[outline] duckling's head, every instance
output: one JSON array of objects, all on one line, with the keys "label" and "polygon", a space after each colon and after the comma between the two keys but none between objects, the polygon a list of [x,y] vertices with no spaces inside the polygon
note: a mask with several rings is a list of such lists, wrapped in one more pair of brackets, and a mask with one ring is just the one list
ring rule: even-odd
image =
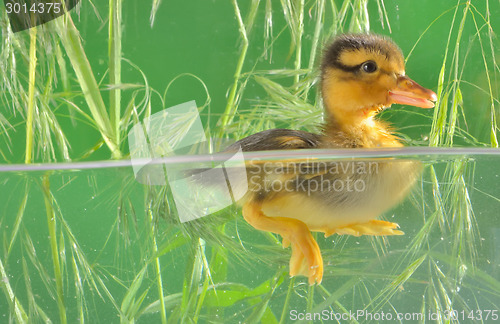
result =
[{"label": "duckling's head", "polygon": [[389,39],[384,37],[370,34],[349,34],[337,37],[324,53],[321,69],[321,90],[328,118],[338,124],[358,126],[364,122],[372,120],[373,116],[383,109],[389,107],[394,103],[410,105],[425,108],[432,108],[437,95],[432,91],[424,88],[405,75],[404,59],[401,51],[398,46]]}]

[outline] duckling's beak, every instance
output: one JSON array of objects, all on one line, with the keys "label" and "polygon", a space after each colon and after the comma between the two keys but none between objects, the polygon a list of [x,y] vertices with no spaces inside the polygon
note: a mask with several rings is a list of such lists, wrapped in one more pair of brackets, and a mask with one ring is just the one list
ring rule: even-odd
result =
[{"label": "duckling's beak", "polygon": [[421,86],[417,83],[408,77],[404,75],[400,75],[397,80],[397,85],[395,89],[389,91],[389,97],[392,103],[410,105],[423,108],[433,108],[434,104],[433,102],[437,100],[437,95],[431,90],[425,88]]}]

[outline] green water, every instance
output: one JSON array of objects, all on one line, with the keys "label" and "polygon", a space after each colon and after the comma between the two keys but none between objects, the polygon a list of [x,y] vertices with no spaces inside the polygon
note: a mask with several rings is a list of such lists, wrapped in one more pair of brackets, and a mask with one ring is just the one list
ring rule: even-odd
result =
[{"label": "green water", "polygon": [[[125,162],[74,165],[67,169],[55,171],[0,171],[2,214],[2,232],[5,256],[1,261],[7,276],[3,280],[14,292],[18,302],[34,323],[48,316],[54,323],[59,321],[47,216],[48,208],[44,207],[44,190],[50,190],[55,216],[57,249],[61,266],[64,307],[69,323],[85,318],[86,322],[127,322],[126,314],[139,323],[159,322],[157,260],[160,268],[167,317],[177,323],[183,313],[185,322],[197,317],[200,322],[245,322],[257,317],[267,324],[283,317],[286,324],[304,316],[343,316],[353,313],[359,323],[374,322],[388,316],[442,316],[453,310],[466,319],[458,322],[478,322],[478,311],[484,316],[491,311],[498,310],[499,272],[500,255],[497,249],[500,217],[498,155],[491,152],[445,155],[435,151],[422,152],[417,156],[409,150],[394,153],[404,158],[407,153],[424,161],[426,167],[412,194],[400,205],[384,215],[385,219],[398,223],[406,235],[383,238],[335,236],[327,238],[316,235],[326,264],[322,286],[310,288],[305,277],[288,278],[287,265],[291,250],[281,248],[271,237],[250,227],[230,208],[223,219],[215,214],[181,226],[173,215],[165,215],[168,207],[163,204],[151,224],[145,211],[156,211],[154,205],[165,196],[157,191],[160,187],[149,187],[135,181],[131,167]],[[0,309],[2,321],[16,321],[13,306],[9,307],[4,293]],[[457,168],[465,168],[465,176],[452,185],[446,172]],[[234,241],[234,246],[217,244],[214,233]],[[136,302],[136,307],[125,308],[128,299]],[[331,160],[335,153],[316,157]],[[467,320],[471,310],[476,321]],[[458,193],[467,189],[465,196]],[[369,156],[376,161],[372,151]],[[194,286],[189,289],[189,279]],[[221,232],[220,223],[226,228]]]},{"label": "green water", "polygon": [[[500,215],[499,158],[496,151],[447,154],[434,151],[402,151],[400,156],[424,161],[425,170],[410,196],[382,217],[398,223],[406,235],[383,238],[316,235],[326,267],[322,286],[308,287],[306,278],[288,278],[289,249],[283,249],[276,236],[256,231],[241,218],[241,210],[233,206],[193,222],[180,224],[169,188],[159,186],[149,187],[136,182],[130,165],[126,138],[121,145],[125,160],[110,162],[110,151],[105,145],[85,155],[103,139],[92,122],[69,108],[64,98],[90,114],[67,56],[63,54],[70,77],[69,93],[64,90],[58,69],[49,104],[68,139],[71,159],[79,164],[61,166],[39,165],[14,167],[12,163],[24,163],[27,114],[14,111],[12,102],[1,87],[0,112],[13,127],[1,131],[0,212],[0,323],[76,322],[99,323],[162,323],[162,309],[168,322],[201,323],[292,323],[309,314],[320,313],[324,322],[355,323],[383,322],[400,314],[408,316],[400,322],[446,322],[446,315],[452,313],[452,323],[493,323],[500,310],[500,253]],[[242,45],[232,1],[161,1],[154,25],[150,27],[151,1],[128,1],[123,4],[122,55],[140,69],[152,89],[151,114],[192,99],[201,107],[210,93],[210,105],[201,112],[203,124],[215,133],[218,121],[226,107]],[[407,62],[407,74],[423,86],[436,91],[451,28],[445,76],[447,85],[459,76],[463,102],[458,106],[457,131],[450,135],[457,146],[490,146],[491,100],[498,120],[498,40],[488,44],[488,28],[498,34],[500,9],[499,1],[472,1],[473,8],[461,26],[461,15],[467,2],[447,1],[407,1],[385,0],[384,4],[391,28],[380,21],[378,1],[368,1],[369,26],[371,31],[390,36],[407,56],[422,35]],[[294,84],[291,76],[276,78],[264,71],[296,68],[292,36],[283,14],[280,1],[260,1],[249,36],[249,45],[239,85],[245,81],[234,122],[227,131],[228,137],[237,138],[258,130],[277,126],[310,129],[321,119],[313,81],[308,100],[319,120],[307,120],[281,110],[252,111],[258,106],[267,108],[280,98],[273,99],[254,75],[264,75],[288,88]],[[82,0],[80,11],[71,13],[103,98],[108,104],[108,2]],[[396,107],[383,113],[382,118],[390,121],[410,145],[428,146],[434,111],[408,107]],[[308,68],[315,28],[315,3],[305,0],[301,68]],[[44,92],[51,65],[42,48],[51,48],[38,39],[38,96]],[[47,149],[36,132],[34,162],[64,161],[56,142],[55,159],[46,159]],[[273,7],[273,46],[264,57],[266,5]],[[343,0],[325,3],[325,25],[321,26],[320,43],[332,35],[332,2],[340,8]],[[144,85],[142,75],[123,60],[122,83]],[[28,88],[28,63],[16,49],[17,75]],[[251,21],[251,1],[238,1],[244,23]],[[122,111],[133,97],[135,88],[123,87]],[[38,30],[40,37],[56,37],[53,24]],[[171,84],[164,102],[160,99],[170,82],[183,73],[192,73],[204,83],[186,75]],[[17,34],[22,46],[29,44],[29,32]],[[453,62],[453,47],[460,32],[460,50]],[[348,31],[352,12],[348,10],[346,23],[338,29]],[[460,66],[456,77],[450,69]],[[457,20],[452,21],[458,3]],[[185,160],[177,166],[190,166]],[[328,158],[339,158],[334,151]],[[357,317],[344,317],[353,312]]]}]

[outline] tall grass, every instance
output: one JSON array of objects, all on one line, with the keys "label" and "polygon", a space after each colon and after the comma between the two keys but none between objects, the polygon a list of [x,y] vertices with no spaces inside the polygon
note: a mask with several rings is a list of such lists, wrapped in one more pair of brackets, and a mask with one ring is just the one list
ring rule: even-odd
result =
[{"label": "tall grass", "polygon": [[36,66],[37,61],[36,52],[37,32],[37,28],[30,28],[30,49],[29,78],[28,105],[26,123],[26,144],[25,163],[31,163],[33,156],[33,122],[35,106],[35,88]]},{"label": "tall grass", "polygon": [[[412,202],[396,210],[397,216],[408,213],[418,219],[420,227],[402,238],[382,240],[353,239],[348,237],[318,238],[326,262],[324,284],[309,287],[302,278],[288,278],[287,265],[289,254],[274,234],[255,232],[238,217],[240,211],[232,206],[212,216],[180,224],[169,187],[139,187],[127,170],[55,173],[25,175],[2,174],[1,187],[12,186],[12,194],[5,193],[6,210],[0,218],[1,243],[0,268],[2,297],[10,320],[17,323],[46,322],[92,322],[105,316],[125,324],[137,321],[174,322],[237,322],[288,323],[291,311],[346,313],[358,309],[370,312],[405,311],[404,307],[416,307],[423,313],[478,309],[475,300],[489,300],[488,307],[498,309],[499,280],[483,269],[480,223],[473,207],[474,162],[466,158],[428,165]],[[114,159],[125,157],[124,140],[131,125],[151,116],[153,96],[165,105],[165,95],[149,86],[148,75],[122,54],[123,18],[128,6],[120,0],[110,0],[106,16],[108,53],[106,74],[100,79],[88,55],[74,15],[68,15],[24,33],[13,34],[4,11],[1,22],[2,31],[0,101],[0,130],[6,140],[0,151],[6,162],[16,159],[17,148],[10,146],[9,138],[18,130],[25,129],[24,163],[90,159],[103,145]],[[380,24],[389,34],[395,21],[390,6],[382,0],[370,4],[368,0],[281,0],[254,0],[248,3],[232,0],[233,17],[227,18],[239,32],[238,47],[224,108],[214,133],[222,137],[240,138],[267,128],[284,127],[317,131],[322,118],[321,99],[316,89],[321,47],[335,34],[346,32],[367,32]],[[499,70],[489,2],[481,9],[474,2],[455,2],[419,35],[414,50],[433,32],[433,25],[449,18],[450,24],[443,60],[435,76],[438,99],[432,119],[428,117],[428,145],[454,147],[466,137],[479,145],[497,147],[498,81]],[[81,156],[72,156],[70,143],[61,124],[64,118],[79,126],[86,125],[99,135],[98,141]],[[487,98],[489,143],[468,132],[472,89]],[[86,240],[86,233],[74,232],[92,213],[72,210],[81,201],[99,211],[93,239]],[[473,49],[480,48],[480,69],[485,78],[484,85],[466,77]],[[162,19],[160,9],[169,2],[151,1],[150,26]],[[199,111],[210,114],[211,88],[198,76],[182,74],[200,80],[208,100]],[[131,81],[121,72],[126,67],[138,72],[140,81]],[[78,9],[87,14],[96,8],[93,3],[84,1]],[[181,137],[189,129],[180,122],[174,127]],[[116,180],[104,188],[99,180],[105,175]],[[289,48],[286,57],[280,57],[275,44]],[[75,198],[64,196],[69,187],[78,192]],[[256,86],[260,91],[260,100],[249,94]],[[457,293],[460,288],[473,298],[466,299]],[[45,227],[39,226],[40,211]],[[412,296],[412,305],[402,302]],[[279,58],[286,63],[271,63]]]}]

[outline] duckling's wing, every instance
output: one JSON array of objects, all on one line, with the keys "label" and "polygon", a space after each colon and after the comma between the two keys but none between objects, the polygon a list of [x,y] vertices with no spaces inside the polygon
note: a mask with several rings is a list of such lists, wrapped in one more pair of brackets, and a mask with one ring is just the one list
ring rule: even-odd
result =
[{"label": "duckling's wing", "polygon": [[253,151],[282,150],[285,149],[300,149],[315,148],[319,146],[320,142],[320,135],[303,131],[284,129],[271,129],[254,134],[236,142],[227,148],[226,148],[225,152],[237,151],[241,147],[242,151],[246,152]]},{"label": "duckling's wing", "polygon": [[[223,153],[237,152],[241,149],[243,152],[293,149],[305,149],[318,147],[320,143],[320,135],[303,131],[284,129],[271,129],[254,134],[238,141],[226,148]],[[199,185],[209,187],[225,187],[228,181],[223,177],[221,178],[219,174],[214,172],[206,172],[212,169],[206,168],[200,168],[184,171],[185,176],[190,177],[193,182]],[[243,167],[244,168],[243,173],[255,174],[263,170],[260,165],[252,163]],[[231,167],[225,166],[226,172],[230,174],[242,174],[242,167]],[[289,171],[281,167],[283,172],[288,173]],[[268,165],[270,173],[273,165]],[[238,183],[231,183],[235,186],[238,186]],[[308,165],[304,165],[303,168],[308,168]],[[239,179],[242,180],[249,180],[247,179]],[[246,182],[244,185],[247,186]]]}]

